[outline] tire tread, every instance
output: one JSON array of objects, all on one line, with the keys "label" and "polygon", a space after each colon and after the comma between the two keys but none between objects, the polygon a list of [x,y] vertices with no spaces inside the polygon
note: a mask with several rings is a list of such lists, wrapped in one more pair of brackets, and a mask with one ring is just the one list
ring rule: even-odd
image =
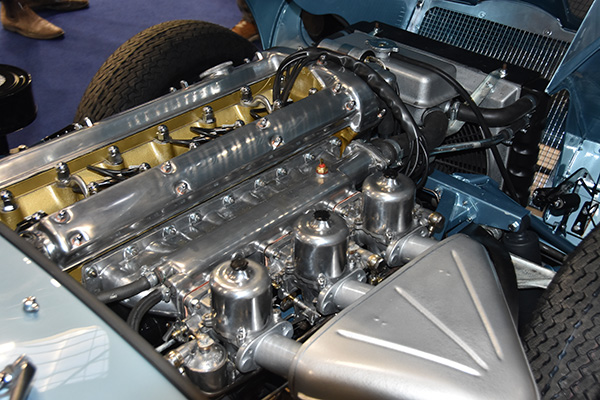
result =
[{"label": "tire tread", "polygon": [[537,312],[525,332],[523,339],[525,349],[537,383],[543,398],[554,399],[572,398],[583,399],[600,399],[600,279],[599,275],[600,261],[600,230],[595,228],[567,258],[564,264],[540,299]]},{"label": "tire tread", "polygon": [[224,61],[233,61],[235,65],[241,64],[245,58],[251,57],[256,50],[251,43],[227,29],[211,23],[193,20],[176,20],[162,23],[149,28],[139,33],[120,46],[102,65],[88,86],[78,107],[74,120],[81,123],[85,116],[97,121],[168,93],[168,88],[178,84],[179,80],[197,81],[199,73]]}]

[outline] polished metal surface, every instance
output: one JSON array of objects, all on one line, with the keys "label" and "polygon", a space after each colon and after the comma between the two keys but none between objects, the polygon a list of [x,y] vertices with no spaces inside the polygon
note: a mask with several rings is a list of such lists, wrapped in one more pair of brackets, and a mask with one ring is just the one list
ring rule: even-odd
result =
[{"label": "polished metal surface", "polygon": [[[59,187],[72,199],[59,204],[25,230],[24,235],[65,271],[80,272],[83,285],[92,293],[121,287],[144,277],[162,289],[162,299],[147,312],[170,319],[170,327],[156,351],[171,350],[164,358],[204,391],[219,392],[244,375],[261,367],[289,379],[292,395],[301,398],[445,398],[452,399],[537,398],[536,389],[488,254],[480,245],[459,234],[440,243],[430,237],[444,219],[415,204],[415,183],[387,167],[398,161],[370,140],[388,110],[365,81],[346,68],[321,60],[299,71],[289,105],[270,101],[276,67],[291,50],[261,52],[255,61],[236,68],[225,64],[214,69],[199,83],[127,112],[46,145],[47,159],[35,160],[41,153],[33,149],[0,164],[0,186],[26,178],[28,184],[15,189],[21,197],[36,174],[52,172],[48,197]],[[455,91],[434,74],[389,57],[395,51],[432,64],[455,76],[467,89],[490,88],[481,106],[503,106],[520,95],[520,86],[503,80],[490,87],[486,74],[372,34],[352,33],[320,44],[360,58],[375,50],[367,62],[400,94],[418,124],[428,108],[445,109],[457,99]],[[101,167],[113,170],[131,167],[130,159],[148,157],[117,145],[141,133],[149,136],[143,146],[162,148],[153,168],[99,190],[87,191],[86,166],[95,164],[77,157],[98,149]],[[43,292],[22,293],[21,318],[42,318],[57,303]],[[520,261],[523,282],[531,287],[540,284],[540,269]],[[468,202],[456,201],[444,216],[455,212],[482,213]],[[123,300],[119,306],[134,307],[149,291],[143,291]],[[206,125],[219,130],[191,140],[177,135],[202,132]],[[113,337],[94,324],[84,334],[99,332],[101,345]],[[22,167],[14,181],[2,166]],[[3,192],[4,211],[14,212],[10,196]],[[435,194],[456,193],[458,183],[454,183]],[[78,336],[65,332],[69,346]],[[185,121],[171,127],[169,118]],[[282,9],[296,12],[297,4]],[[394,151],[407,152],[397,143]],[[33,296],[43,299],[42,309]],[[391,268],[403,267],[391,276]],[[172,398],[162,391],[157,396]]]},{"label": "polished metal surface", "polygon": [[409,177],[389,169],[382,172],[378,172],[366,178],[363,184],[363,219],[364,229],[372,234],[382,236],[389,234],[406,232],[412,228],[414,220],[412,214],[415,202],[416,190],[414,182]]},{"label": "polished metal surface", "polygon": [[36,313],[39,311],[40,307],[35,296],[28,296],[22,301],[23,305],[23,310],[27,313]]},{"label": "polished metal surface", "polygon": [[330,279],[340,277],[346,268],[349,231],[343,218],[326,210],[316,210],[300,217],[295,224],[293,233],[294,241],[294,263],[297,273],[301,278],[314,281],[320,276]]},{"label": "polished metal surface", "polygon": [[300,348],[288,373],[292,394],[300,398],[333,398],[356,399],[376,398],[445,399],[538,399],[539,395],[491,262],[483,247],[465,236],[455,235],[431,249],[414,262],[409,264],[339,314]]},{"label": "polished metal surface", "polygon": [[[91,291],[123,285],[138,277],[145,268],[150,267],[175,274],[166,282],[173,287],[177,302],[161,303],[154,310],[172,314],[176,313],[177,305],[192,291],[208,281],[208,276],[218,264],[229,259],[236,253],[254,253],[257,249],[257,243],[267,242],[280,238],[283,232],[290,232],[297,217],[321,204],[337,204],[348,197],[354,186],[374,170],[372,154],[360,148],[340,159],[338,147],[332,147],[327,140],[308,150],[308,154],[314,154],[317,159],[307,161],[306,154],[300,154],[281,164],[279,169],[272,169],[201,205],[108,254],[85,267],[83,273],[83,283]],[[321,157],[330,166],[327,176],[319,175],[316,171]],[[226,198],[234,199],[230,205],[222,201]],[[277,170],[287,170],[285,175],[278,174]],[[341,229],[347,229],[344,225],[336,224]]]},{"label": "polished metal surface", "polygon": [[[98,195],[85,199],[65,209],[71,216],[66,223],[57,222],[53,215],[46,218],[35,228],[35,232],[44,238],[38,242],[52,242],[46,249],[53,260],[65,268],[78,264],[92,256],[136,235],[163,220],[179,213],[266,169],[328,133],[327,127],[334,125],[339,129],[350,123],[347,118],[358,111],[345,109],[343,104],[352,99],[348,92],[335,93],[328,88],[310,96],[310,101],[300,101],[269,115],[269,127],[261,127],[259,122],[247,125],[219,138],[172,159],[159,168],[154,168],[107,189]],[[176,190],[183,181],[188,189],[183,195]],[[275,138],[289,145],[273,147],[272,142]],[[359,82],[354,82],[353,94],[361,89]],[[371,93],[363,82],[365,92]],[[116,206],[120,213],[114,212]]]},{"label": "polished metal surface", "polygon": [[0,187],[5,187],[17,181],[54,167],[59,161],[66,162],[84,154],[154,125],[219,98],[229,93],[237,91],[241,87],[264,79],[274,74],[285,54],[280,52],[270,52],[262,56],[261,60],[235,68],[231,73],[216,80],[202,81],[186,89],[174,92],[140,106],[108,118],[92,126],[50,142],[42,146],[37,146],[10,156],[10,162],[0,163]]},{"label": "polished metal surface", "polygon": [[185,370],[190,379],[195,383],[203,390],[210,392],[218,391],[223,388],[228,384],[227,367],[227,353],[223,346],[217,343],[206,334],[201,334],[196,341],[198,347],[195,353],[191,359],[185,363]]},{"label": "polished metal surface", "polygon": [[[400,97],[407,105],[419,108],[427,108],[434,107],[456,96],[455,90],[445,83],[440,76],[411,64],[400,62],[392,58],[386,58],[380,62],[395,75]],[[371,35],[359,31],[336,39],[323,41],[322,46],[337,51],[350,54],[358,58],[366,52],[372,50],[369,41],[375,38]],[[397,52],[405,56],[429,63],[443,70],[451,76],[457,76],[457,67],[448,61],[442,60],[438,57],[432,57],[389,40],[390,46],[396,46]]]},{"label": "polished metal surface", "polygon": [[211,300],[214,313],[215,331],[223,337],[233,342],[242,343],[249,338],[254,337],[268,326],[272,319],[271,294],[271,282],[266,268],[253,261],[235,257],[232,261],[225,262],[220,265],[212,272],[210,280]]},{"label": "polished metal surface", "polygon": [[556,272],[550,269],[526,259],[515,254],[510,253],[510,257],[515,269],[517,280],[518,289],[529,289],[533,288],[546,289],[556,274]]}]

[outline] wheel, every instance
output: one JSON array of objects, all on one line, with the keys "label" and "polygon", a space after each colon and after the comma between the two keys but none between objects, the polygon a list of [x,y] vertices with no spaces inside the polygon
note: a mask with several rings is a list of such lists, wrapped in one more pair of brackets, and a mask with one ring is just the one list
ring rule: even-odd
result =
[{"label": "wheel", "polygon": [[211,23],[192,20],[177,20],[158,24],[139,33],[120,46],[107,60],[95,75],[85,92],[76,113],[75,122],[80,122],[87,116],[94,122],[169,93],[169,87],[179,87],[180,80],[185,80],[191,83],[198,79],[198,74],[225,61],[231,61],[236,65],[241,64],[245,58],[251,58],[256,49],[250,42],[225,28]]},{"label": "wheel", "polygon": [[600,399],[600,234],[600,230],[596,227],[569,256],[542,297],[532,320],[523,337],[526,352],[537,383],[543,398],[552,399],[566,398],[589,399]]}]

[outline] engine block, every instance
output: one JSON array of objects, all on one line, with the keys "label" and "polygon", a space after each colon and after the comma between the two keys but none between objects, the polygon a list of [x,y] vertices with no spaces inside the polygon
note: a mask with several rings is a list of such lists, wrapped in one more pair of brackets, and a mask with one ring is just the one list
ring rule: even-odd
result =
[{"label": "engine block", "polygon": [[[265,51],[243,66],[218,65],[198,83],[48,144],[43,158],[36,149],[15,156],[11,168],[28,165],[27,172],[15,175],[0,165],[0,183],[6,194],[2,222],[16,230],[65,271],[81,279],[83,285],[105,303],[117,302],[132,310],[127,321],[137,330],[145,313],[170,321],[160,349],[167,360],[207,393],[215,393],[235,384],[246,374],[262,367],[286,378],[299,398],[332,397],[341,384],[348,399],[384,396],[471,398],[506,398],[536,396],[536,390],[492,264],[483,247],[461,235],[439,242],[431,237],[443,221],[443,216],[416,202],[417,188],[423,185],[428,165],[427,139],[411,137],[410,128],[428,130],[428,116],[451,114],[458,94],[433,73],[390,57],[382,40],[359,32],[322,43],[316,58],[298,69],[297,77],[285,69],[292,50]],[[427,61],[456,78],[471,91],[476,91],[487,74],[398,45],[405,56]],[[520,86],[500,80],[482,96],[487,107],[501,107],[519,98]],[[412,367],[435,375],[437,388],[413,375]],[[444,116],[437,136],[445,137],[448,119]],[[385,100],[396,96],[407,104],[404,108]],[[289,84],[289,98],[277,99]],[[378,383],[367,385],[361,375]],[[306,331],[313,335],[302,345]],[[336,376],[341,365],[345,374]]]}]

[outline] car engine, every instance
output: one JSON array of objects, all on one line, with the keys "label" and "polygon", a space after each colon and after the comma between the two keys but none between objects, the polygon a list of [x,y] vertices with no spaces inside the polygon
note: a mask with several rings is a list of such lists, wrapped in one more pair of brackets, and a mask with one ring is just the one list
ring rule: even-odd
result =
[{"label": "car engine", "polygon": [[[0,166],[3,207],[1,221],[17,232],[121,316],[203,392],[217,397],[248,389],[263,373],[286,382],[292,395],[299,398],[444,398],[449,399],[538,398],[538,393],[517,333],[504,266],[479,242],[461,229],[486,217],[492,191],[512,210],[522,209],[495,187],[474,185],[469,176],[430,175],[436,155],[482,147],[498,165],[490,175],[511,191],[503,167],[512,156],[510,144],[517,133],[529,130],[542,98],[511,79],[511,70],[501,64],[489,73],[368,32],[355,31],[306,50],[278,48],[260,52],[239,67],[228,61],[202,73],[199,82],[176,89],[165,96],[16,155]],[[503,211],[495,223],[483,224],[488,235],[497,236],[526,229],[526,213]],[[512,257],[535,277],[517,276],[519,287],[547,285],[553,273],[516,256]],[[444,142],[466,123],[479,124],[486,137],[457,145]],[[461,195],[443,182],[452,178],[472,188]],[[438,206],[445,191],[460,199],[444,209]],[[472,110],[456,83],[481,107]],[[524,185],[527,199],[530,181]]]}]

